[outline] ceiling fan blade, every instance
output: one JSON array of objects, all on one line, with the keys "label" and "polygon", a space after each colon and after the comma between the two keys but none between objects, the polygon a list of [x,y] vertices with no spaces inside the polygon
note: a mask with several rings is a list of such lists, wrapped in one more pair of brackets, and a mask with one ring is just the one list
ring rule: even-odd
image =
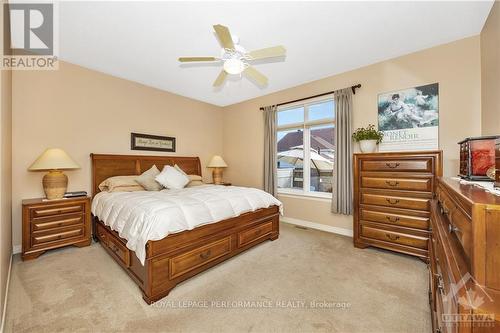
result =
[{"label": "ceiling fan blade", "polygon": [[214,87],[217,87],[223,84],[227,76],[227,74],[225,70],[222,70],[216,79],[213,84]]},{"label": "ceiling fan blade", "polygon": [[247,76],[256,81],[259,85],[263,86],[267,85],[268,81],[267,77],[262,74],[253,67],[252,66],[248,66],[245,70],[244,72]]},{"label": "ceiling fan blade", "polygon": [[181,62],[200,62],[213,61],[220,60],[219,58],[211,57],[181,57],[177,59]]},{"label": "ceiling fan blade", "polygon": [[252,60],[268,58],[284,56],[286,55],[286,50],[284,47],[280,45],[280,46],[271,47],[252,51],[247,54],[252,58]]},{"label": "ceiling fan blade", "polygon": [[224,48],[234,50],[234,45],[230,32],[228,28],[222,25],[214,25],[213,27],[221,43]]}]

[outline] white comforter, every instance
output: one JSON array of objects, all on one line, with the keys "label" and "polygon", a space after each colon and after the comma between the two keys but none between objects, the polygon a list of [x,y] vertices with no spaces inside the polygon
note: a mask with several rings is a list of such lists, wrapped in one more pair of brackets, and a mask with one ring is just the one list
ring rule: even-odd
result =
[{"label": "white comforter", "polygon": [[178,190],[164,190],[156,192],[152,191],[99,193],[94,197],[92,204],[92,213],[112,229],[118,232],[121,237],[127,240],[127,247],[134,251],[143,265],[145,261],[145,246],[148,240],[159,240],[170,234],[193,229],[198,226],[217,222],[226,219],[238,216],[243,213],[276,205],[278,205],[282,214],[282,206],[281,202],[268,193],[258,189],[232,186],[212,185],[204,185]]}]

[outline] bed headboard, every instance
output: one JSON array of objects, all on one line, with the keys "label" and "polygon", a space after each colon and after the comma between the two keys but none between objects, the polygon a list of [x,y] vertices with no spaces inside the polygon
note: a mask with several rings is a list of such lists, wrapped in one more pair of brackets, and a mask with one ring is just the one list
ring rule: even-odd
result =
[{"label": "bed headboard", "polygon": [[108,178],[113,176],[132,175],[139,175],[150,168],[154,165],[161,171],[166,164],[172,166],[176,164],[188,174],[201,175],[201,165],[199,157],[158,156],[128,155],[96,154],[91,154],[92,168],[92,197],[101,191],[97,188],[101,182]]}]

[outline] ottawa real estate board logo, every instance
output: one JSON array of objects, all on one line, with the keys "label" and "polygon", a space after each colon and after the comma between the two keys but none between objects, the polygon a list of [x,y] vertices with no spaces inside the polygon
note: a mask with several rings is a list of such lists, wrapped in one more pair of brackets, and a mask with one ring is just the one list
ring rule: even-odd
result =
[{"label": "ottawa real estate board logo", "polygon": [[4,4],[3,13],[3,38],[4,42],[3,47],[3,55],[1,65],[2,69],[23,70],[53,70],[58,69],[58,63],[56,55],[57,44],[56,37],[54,3],[11,3]]}]

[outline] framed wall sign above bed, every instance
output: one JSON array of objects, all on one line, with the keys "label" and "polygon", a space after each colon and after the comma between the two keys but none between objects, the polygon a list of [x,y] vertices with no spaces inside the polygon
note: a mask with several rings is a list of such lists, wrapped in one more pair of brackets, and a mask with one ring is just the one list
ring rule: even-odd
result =
[{"label": "framed wall sign above bed", "polygon": [[176,139],[173,137],[162,136],[145,134],[135,133],[131,133],[131,149],[134,150],[159,151],[168,152],[176,152]]}]

